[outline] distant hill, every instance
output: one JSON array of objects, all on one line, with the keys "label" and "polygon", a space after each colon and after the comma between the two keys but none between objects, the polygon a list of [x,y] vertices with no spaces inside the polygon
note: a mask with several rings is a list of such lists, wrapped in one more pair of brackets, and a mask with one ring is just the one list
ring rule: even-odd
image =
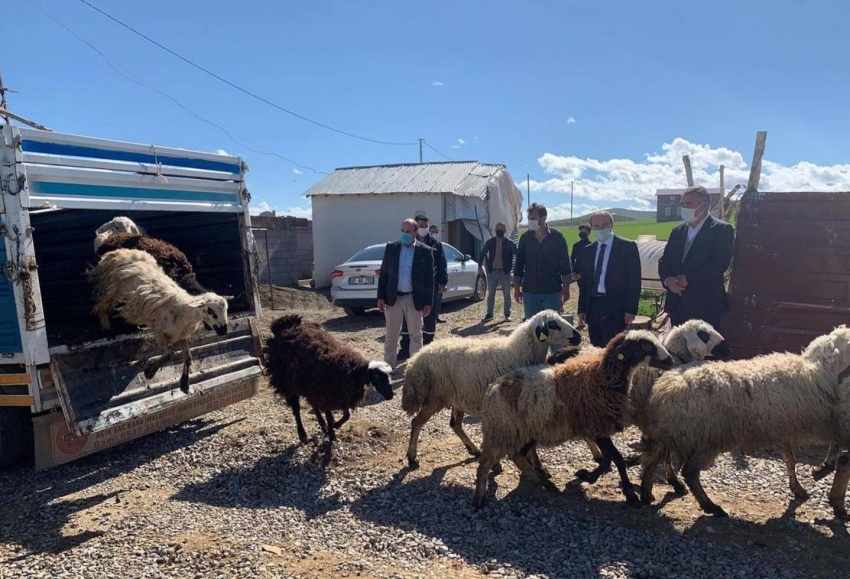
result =
[{"label": "distant hill", "polygon": [[[611,208],[607,210],[614,214],[615,222],[640,221],[652,219],[656,219],[656,211],[650,211],[634,210],[619,208]],[[565,219],[548,222],[550,226],[561,227],[572,226],[576,226],[584,222],[589,222],[590,214],[586,214],[572,219]]]}]

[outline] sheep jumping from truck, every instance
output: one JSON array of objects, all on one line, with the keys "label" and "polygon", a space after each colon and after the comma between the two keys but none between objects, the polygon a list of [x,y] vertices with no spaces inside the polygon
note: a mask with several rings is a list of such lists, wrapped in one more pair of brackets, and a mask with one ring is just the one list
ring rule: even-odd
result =
[{"label": "sheep jumping from truck", "polygon": [[503,457],[509,457],[523,473],[546,488],[557,492],[557,488],[542,471],[528,460],[528,453],[538,444],[557,445],[575,438],[591,438],[597,443],[607,459],[615,461],[621,478],[623,492],[630,507],[640,505],[628,477],[625,462],[611,440],[612,435],[623,430],[630,414],[629,381],[634,370],[642,365],[649,364],[664,368],[673,364],[670,355],[658,339],[650,332],[641,329],[615,335],[601,354],[582,354],[555,366],[535,366],[518,369],[499,378],[490,388],[483,400],[482,421],[483,439],[475,489],[474,506],[482,507],[486,495],[488,474]]},{"label": "sheep jumping from truck", "polygon": [[96,251],[96,255],[100,257],[117,249],[137,249],[148,253],[153,256],[166,275],[177,282],[184,290],[193,295],[201,295],[209,291],[197,282],[193,266],[183,252],[173,245],[163,240],[129,232],[114,233],[103,241]]},{"label": "sheep jumping from truck", "polygon": [[[705,362],[666,372],[654,382],[641,412],[647,446],[643,453],[642,500],[651,503],[654,468],[659,461],[670,454],[682,462],[682,475],[703,511],[716,516],[726,516],[725,511],[708,497],[700,482],[700,472],[712,466],[717,456],[724,452],[747,452],[778,449],[782,451],[791,489],[798,498],[805,498],[807,494],[797,481],[793,451],[797,446],[830,442],[845,447],[850,439],[850,385],[842,380],[850,365],[850,329],[842,325],[826,335],[817,337],[800,353],[775,353],[739,361]],[[838,461],[838,468],[829,497],[835,517],[847,519],[844,497],[850,473],[850,458],[845,454]]]},{"label": "sheep jumping from truck", "polygon": [[95,253],[97,253],[101,245],[112,236],[117,234],[124,233],[132,235],[141,235],[141,230],[130,218],[123,216],[118,216],[100,226],[95,232],[94,249]]},{"label": "sheep jumping from truck", "polygon": [[193,297],[166,275],[153,257],[146,252],[133,249],[118,249],[104,255],[96,266],[87,273],[87,278],[93,289],[94,312],[104,330],[110,329],[110,313],[114,311],[130,324],[147,327],[152,333],[157,344],[163,351],[163,355],[155,362],[148,360],[144,366],[145,378],[151,379],[165,362],[172,357],[174,346],[183,352],[183,369],[180,381],[180,389],[187,394],[189,390],[189,373],[191,361],[189,338],[201,324],[221,335],[227,334],[227,300],[212,292]]},{"label": "sheep jumping from truck", "polygon": [[[369,361],[353,348],[340,342],[328,331],[318,323],[302,321],[301,315],[287,314],[275,320],[271,325],[272,337],[267,338],[263,353],[270,384],[275,391],[286,400],[294,415],[299,438],[303,444],[307,442],[307,436],[300,417],[300,398],[304,397],[313,409],[322,431],[326,433],[331,441],[335,440],[334,429],[338,429],[350,418],[350,411],[356,409],[363,401],[371,384],[387,400],[393,399],[393,391],[390,384],[391,367],[383,361]],[[335,422],[331,413],[336,410],[344,412],[341,419]]]},{"label": "sheep jumping from truck", "polygon": [[435,342],[417,352],[409,361],[405,372],[402,396],[402,408],[409,416],[413,416],[407,459],[410,468],[418,468],[417,451],[418,440],[421,429],[434,414],[445,408],[452,408],[450,425],[471,455],[476,456],[480,453],[461,427],[465,413],[476,415],[480,413],[482,401],[490,383],[506,372],[519,368],[545,362],[550,345],[567,343],[578,345],[581,341],[580,333],[554,310],[544,310],[522,323],[509,336],[470,339],[466,338],[449,338]]}]

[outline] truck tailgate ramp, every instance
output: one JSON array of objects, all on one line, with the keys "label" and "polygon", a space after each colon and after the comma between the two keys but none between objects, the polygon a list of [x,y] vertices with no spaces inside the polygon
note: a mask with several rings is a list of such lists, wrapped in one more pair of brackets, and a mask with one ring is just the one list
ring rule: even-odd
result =
[{"label": "truck tailgate ramp", "polygon": [[179,387],[183,361],[179,352],[149,380],[145,378],[142,367],[149,356],[157,356],[161,354],[153,340],[146,334],[119,337],[114,340],[100,340],[75,347],[61,346],[51,350],[51,374],[60,397],[62,408],[73,436],[78,437],[88,436],[172,407],[177,407],[214,394],[217,390],[246,382],[254,382],[263,373],[258,356],[257,328],[251,318],[229,319],[227,335],[219,336],[201,329],[196,332],[191,344],[190,394],[184,394]]}]

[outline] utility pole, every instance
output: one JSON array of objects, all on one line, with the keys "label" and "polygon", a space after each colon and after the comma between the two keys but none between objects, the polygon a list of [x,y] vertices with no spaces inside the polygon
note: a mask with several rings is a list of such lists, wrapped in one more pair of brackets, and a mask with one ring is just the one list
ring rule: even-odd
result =
[{"label": "utility pole", "polygon": [[[7,105],[6,96],[6,90],[3,84],[2,75],[2,69],[0,69],[0,107],[4,112],[8,109]],[[2,117],[7,125],[10,124],[9,117],[3,113]]]},{"label": "utility pole", "polygon": [[570,226],[574,225],[573,222],[573,201],[574,185],[574,181],[571,181],[571,186],[570,207]]},{"label": "utility pole", "polygon": [[423,163],[423,145],[424,139],[422,138],[418,138],[419,144],[419,164]]},{"label": "utility pole", "polygon": [[527,174],[527,208],[530,207],[530,174]]}]

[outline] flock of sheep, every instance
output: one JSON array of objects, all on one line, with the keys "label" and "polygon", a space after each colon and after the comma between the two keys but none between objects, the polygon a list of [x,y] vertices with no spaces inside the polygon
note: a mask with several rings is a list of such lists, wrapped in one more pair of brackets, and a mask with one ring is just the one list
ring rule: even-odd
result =
[{"label": "flock of sheep", "polygon": [[[409,468],[418,468],[418,438],[424,424],[441,409],[451,409],[450,425],[471,455],[479,457],[474,497],[475,508],[483,506],[490,476],[501,473],[500,460],[508,457],[526,477],[549,490],[558,491],[536,453],[538,445],[553,446],[575,439],[585,439],[599,466],[592,471],[578,470],[576,477],[592,484],[615,463],[628,505],[651,504],[657,465],[664,462],[666,479],[678,495],[687,491],[678,478],[679,471],[702,509],[715,517],[727,514],[705,494],[699,476],[722,453],[780,449],[788,471],[790,489],[799,499],[808,496],[796,478],[794,449],[807,444],[830,444],[826,461],[813,474],[817,480],[836,470],[829,501],[837,518],[848,519],[844,502],[850,475],[850,455],[839,452],[850,443],[850,368],[850,328],[843,326],[815,339],[800,353],[779,353],[732,361],[730,348],[720,333],[703,320],[692,320],[667,332],[662,341],[649,331],[632,330],[616,335],[605,348],[580,345],[580,333],[556,312],[548,309],[523,322],[508,336],[479,339],[447,338],[423,348],[407,362],[402,391],[402,409],[413,417],[407,456]],[[295,416],[300,440],[306,440],[298,402],[303,396],[311,406],[322,429],[331,439],[373,385],[386,400],[393,397],[390,381],[391,368],[382,362],[370,361],[352,347],[339,342],[320,325],[290,314],[276,320],[264,351],[271,386],[286,399]],[[639,459],[643,467],[641,486],[632,485],[627,474],[628,461],[618,451],[611,438],[633,424],[644,434]],[[480,415],[483,439],[479,450],[462,428],[464,414]],[[334,423],[332,411],[343,411],[343,417]]]},{"label": "flock of sheep", "polygon": [[[707,496],[699,477],[721,453],[781,450],[793,495],[802,499],[808,495],[796,477],[794,451],[802,445],[829,444],[829,455],[812,474],[816,480],[836,471],[828,499],[837,518],[849,519],[844,503],[850,472],[850,421],[850,329],[843,325],[812,341],[801,353],[776,353],[745,360],[730,360],[731,352],[723,337],[709,324],[695,319],[672,329],[661,340],[648,331],[632,330],[616,335],[604,349],[581,345],[580,333],[555,311],[546,310],[521,323],[510,335],[480,339],[444,338],[422,349],[407,362],[401,408],[413,418],[407,456],[409,468],[419,468],[417,453],[420,430],[436,412],[451,409],[450,425],[471,455],[479,457],[473,504],[483,506],[490,476],[501,473],[500,460],[508,457],[526,477],[550,490],[557,490],[536,449],[584,438],[598,466],[593,471],[579,470],[575,476],[592,484],[615,463],[628,505],[652,504],[656,467],[663,461],[667,481],[679,495],[686,492],[676,473],[680,472],[704,512],[725,517],[725,511]],[[199,286],[187,256],[166,242],[146,236],[129,218],[117,217],[96,230],[95,251],[100,261],[86,274],[94,293],[94,312],[106,331],[113,313],[151,331],[163,355],[144,364],[146,378],[151,379],[177,346],[184,355],[180,388],[188,393],[191,358],[188,339],[202,324],[223,336],[227,331],[227,300]],[[390,365],[368,360],[357,350],[340,342],[318,323],[303,321],[300,315],[286,314],[273,322],[262,354],[271,385],[293,410],[300,441],[308,440],[300,415],[300,398],[305,398],[330,441],[373,386],[386,400],[393,397]],[[633,424],[644,434],[639,459],[643,468],[640,488],[630,484],[627,465],[611,438]],[[483,439],[479,450],[462,428],[464,414],[480,415]],[[332,411],[343,411],[337,422]]]}]

